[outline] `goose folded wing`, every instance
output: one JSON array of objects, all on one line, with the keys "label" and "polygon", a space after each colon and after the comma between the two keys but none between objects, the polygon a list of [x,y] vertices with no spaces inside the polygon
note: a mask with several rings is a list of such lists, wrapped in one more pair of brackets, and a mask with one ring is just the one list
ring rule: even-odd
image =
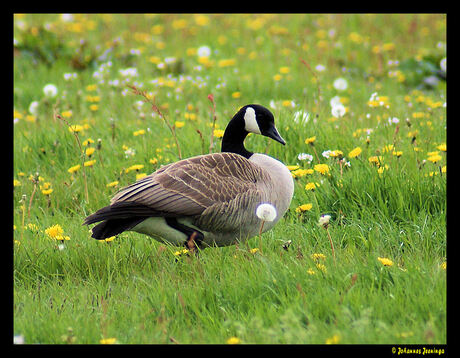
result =
[{"label": "goose folded wing", "polygon": [[[118,216],[168,216],[172,217],[191,216],[199,216],[207,209],[220,206],[224,207],[234,202],[244,201],[258,193],[256,182],[262,178],[264,174],[259,168],[241,156],[230,153],[216,153],[216,154],[193,157],[171,164],[123,189],[114,196],[109,207],[118,210]],[[223,210],[222,214],[228,213],[233,207]]]}]

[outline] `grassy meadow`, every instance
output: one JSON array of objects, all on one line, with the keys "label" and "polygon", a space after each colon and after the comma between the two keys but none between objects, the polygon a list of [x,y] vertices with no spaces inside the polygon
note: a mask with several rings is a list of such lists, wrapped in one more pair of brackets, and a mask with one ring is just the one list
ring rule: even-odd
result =
[{"label": "grassy meadow", "polygon": [[[14,19],[14,133],[13,188],[14,326],[15,343],[34,344],[251,344],[284,343],[311,344],[446,344],[446,16],[433,14],[374,15],[204,14],[119,15],[103,14],[15,14]],[[290,209],[274,229],[262,235],[262,248],[257,237],[237,246],[204,249],[195,257],[136,233],[125,233],[104,241],[95,241],[82,223],[86,216],[109,203],[110,198],[122,187],[178,159],[220,150],[221,136],[229,120],[242,105],[256,102],[271,109],[286,146],[252,134],[245,141],[248,150],[270,154],[288,165],[295,179],[295,192]],[[331,215],[328,225],[317,225],[321,215]]]}]

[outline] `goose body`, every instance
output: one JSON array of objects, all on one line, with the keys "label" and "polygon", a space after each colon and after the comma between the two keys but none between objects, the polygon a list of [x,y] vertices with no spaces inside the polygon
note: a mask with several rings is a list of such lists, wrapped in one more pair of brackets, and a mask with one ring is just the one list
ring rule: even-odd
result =
[{"label": "goose body", "polygon": [[272,229],[289,207],[292,197],[294,188],[292,176],[286,166],[281,162],[265,154],[251,153],[244,148],[243,141],[249,132],[266,135],[284,144],[275,127],[273,117],[269,110],[259,105],[247,105],[238,112],[229,123],[223,137],[222,152],[192,157],[164,166],[153,173],[122,189],[111,200],[110,205],[99,210],[85,219],[85,225],[102,221],[92,229],[92,236],[97,239],[103,239],[126,231],[133,231],[147,235],[157,240],[183,246],[192,236],[200,246],[228,246],[247,239],[259,233],[261,221],[256,215],[256,209],[262,203],[269,203],[275,207],[277,212],[275,220],[264,223],[263,232]]}]

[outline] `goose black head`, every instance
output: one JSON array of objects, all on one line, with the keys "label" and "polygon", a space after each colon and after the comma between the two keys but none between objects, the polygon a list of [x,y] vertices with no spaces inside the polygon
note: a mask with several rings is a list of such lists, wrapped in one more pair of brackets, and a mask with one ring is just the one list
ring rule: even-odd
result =
[{"label": "goose black head", "polygon": [[248,158],[253,154],[245,149],[243,143],[248,133],[254,133],[269,137],[284,145],[286,144],[285,140],[279,134],[275,126],[273,114],[266,108],[257,104],[250,104],[244,106],[237,112],[229,123],[225,131],[222,142],[222,152],[233,152],[244,156]]},{"label": "goose black head", "polygon": [[259,134],[266,136],[275,140],[284,145],[286,144],[285,140],[281,137],[276,128],[274,121],[274,117],[270,110],[260,105],[256,104],[251,104],[243,107],[240,111],[243,111],[243,117],[245,125],[245,129],[247,132]]}]

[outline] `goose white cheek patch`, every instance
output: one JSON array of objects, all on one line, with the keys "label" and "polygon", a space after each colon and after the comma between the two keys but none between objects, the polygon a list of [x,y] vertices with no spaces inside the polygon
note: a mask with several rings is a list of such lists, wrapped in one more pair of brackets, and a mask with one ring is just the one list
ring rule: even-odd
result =
[{"label": "goose white cheek patch", "polygon": [[252,133],[261,134],[258,124],[257,125],[255,110],[251,107],[247,107],[244,117],[245,125],[245,130]]}]

